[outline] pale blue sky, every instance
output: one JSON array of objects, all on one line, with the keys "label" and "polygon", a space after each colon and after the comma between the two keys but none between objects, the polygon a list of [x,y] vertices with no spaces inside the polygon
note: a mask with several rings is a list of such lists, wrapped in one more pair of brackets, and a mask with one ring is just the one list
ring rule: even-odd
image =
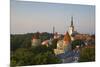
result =
[{"label": "pale blue sky", "polygon": [[11,34],[16,34],[29,33],[38,32],[36,31],[43,32],[48,32],[52,33],[52,29],[54,25],[55,27],[55,31],[59,33],[63,33],[62,34],[67,31],[69,26],[70,26],[71,16],[73,16],[74,25],[76,30],[81,33],[92,34],[94,34],[95,30],[95,6],[91,5],[82,5],[66,4],[49,3],[37,2],[27,2],[11,0]]}]

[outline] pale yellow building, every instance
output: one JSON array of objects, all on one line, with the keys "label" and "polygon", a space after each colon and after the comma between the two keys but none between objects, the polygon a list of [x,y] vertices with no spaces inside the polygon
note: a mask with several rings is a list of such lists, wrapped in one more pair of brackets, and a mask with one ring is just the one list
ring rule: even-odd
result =
[{"label": "pale yellow building", "polygon": [[38,32],[34,34],[31,41],[32,42],[32,46],[36,46],[41,45],[41,41],[39,37],[40,33]]},{"label": "pale yellow building", "polygon": [[57,47],[58,48],[54,49],[54,52],[56,55],[67,52],[67,51],[71,50],[71,46],[70,42],[71,44],[71,39],[68,32],[64,35],[64,36],[63,40],[59,40],[57,43]]}]

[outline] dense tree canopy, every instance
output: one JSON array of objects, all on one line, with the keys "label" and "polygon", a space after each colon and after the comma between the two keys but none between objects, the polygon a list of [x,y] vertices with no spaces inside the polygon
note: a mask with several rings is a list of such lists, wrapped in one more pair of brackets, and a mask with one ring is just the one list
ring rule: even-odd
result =
[{"label": "dense tree canopy", "polygon": [[95,61],[95,47],[90,48],[92,47],[85,48],[87,47],[83,47],[82,49],[81,47],[80,53],[80,57],[79,62],[86,62]]},{"label": "dense tree canopy", "polygon": [[39,35],[38,31],[37,33],[34,33],[22,34],[11,35],[10,44],[11,42],[11,51],[15,51],[17,48],[21,48],[22,47],[27,48],[31,47],[31,41],[33,36],[35,36],[35,38],[40,38],[42,42],[43,41],[51,38],[49,37],[52,37],[52,34],[48,33],[45,32]]},{"label": "dense tree canopy", "polygon": [[59,59],[56,57],[55,56],[53,53],[48,47],[44,46],[40,46],[36,47],[33,47],[29,49],[25,48],[20,48],[15,51],[11,56],[11,66],[17,66],[30,65],[34,65],[39,64],[37,65],[42,64],[49,64],[60,63],[61,62],[60,59]]},{"label": "dense tree canopy", "polygon": [[74,40],[73,42],[72,40],[71,46],[72,44],[72,49],[76,48],[77,44],[79,46],[84,46],[86,44],[81,40]]},{"label": "dense tree canopy", "polygon": [[[61,63],[61,60],[57,57],[55,55],[53,50],[58,47],[56,46],[57,44],[58,39],[54,39],[50,40],[52,41],[52,44],[49,44],[48,48],[46,45],[41,45],[41,44],[37,46],[33,47],[31,46],[31,42],[33,35],[37,38],[40,38],[43,43],[44,40],[48,40],[53,37],[53,34],[52,34],[45,32],[43,33],[35,33],[21,34],[11,35],[10,41],[11,45],[11,57],[10,55],[11,62],[11,66],[20,66],[33,65],[46,64],[50,64]],[[84,46],[84,42],[81,40],[74,40],[74,42],[73,40],[71,44],[72,46],[73,51],[75,49],[77,45],[82,46],[84,47],[80,48],[80,55],[79,62],[81,62],[94,61],[95,59],[95,48],[85,48]]]},{"label": "dense tree canopy", "polygon": [[[61,60],[56,57],[53,52],[53,49],[51,49],[55,46],[50,46],[48,47],[44,45],[44,46],[40,44],[39,46],[32,47],[31,44],[32,36],[35,34],[25,34],[21,35],[11,35],[11,58],[10,56],[11,60],[11,66],[25,66],[23,65],[27,66],[25,65],[31,65],[44,64],[48,64],[61,63]],[[40,35],[40,39],[45,40],[45,39],[49,39],[51,38],[49,37],[53,35],[46,33],[44,33]],[[57,42],[55,39],[54,44]]]}]

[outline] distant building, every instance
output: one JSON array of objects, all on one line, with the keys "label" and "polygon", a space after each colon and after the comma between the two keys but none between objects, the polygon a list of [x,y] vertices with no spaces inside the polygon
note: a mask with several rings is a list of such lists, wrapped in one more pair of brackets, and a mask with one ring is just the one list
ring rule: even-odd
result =
[{"label": "distant building", "polygon": [[58,39],[62,36],[56,32],[55,31],[53,39]]},{"label": "distant building", "polygon": [[71,39],[68,32],[67,32],[64,37],[63,40],[59,40],[57,43],[57,47],[58,48],[54,49],[54,52],[56,55],[64,53],[70,50],[71,50]]},{"label": "distant building", "polygon": [[37,46],[41,44],[41,41],[39,37],[40,33],[38,32],[34,34],[32,38],[32,46]]},{"label": "distant building", "polygon": [[[57,44],[57,48],[55,50],[54,48],[54,53],[57,55],[67,52],[71,50],[71,43],[74,39],[75,38],[71,35],[73,34],[77,31],[74,31],[73,18],[72,16],[71,18],[71,24],[68,30],[69,31],[65,33],[67,34],[65,34],[63,39],[58,40]],[[57,37],[56,36],[56,38],[57,38]]]},{"label": "distant building", "polygon": [[73,19],[73,17],[71,17],[71,24],[68,31],[69,35],[71,35],[74,31]]},{"label": "distant building", "polygon": [[87,34],[78,34],[74,36],[74,39],[77,40],[82,40],[85,44],[86,45],[94,45],[95,44],[95,40],[91,35]]},{"label": "distant building", "polygon": [[64,46],[65,50],[66,51],[72,50],[71,49],[71,38],[68,32],[67,32],[64,37],[63,40],[63,44],[65,47]]},{"label": "distant building", "polygon": [[46,40],[44,41],[40,44],[44,45],[48,47],[49,43],[49,40]]},{"label": "distant building", "polygon": [[45,40],[40,44],[43,45],[44,45],[48,47],[48,46],[52,44],[52,40]]},{"label": "distant building", "polygon": [[72,35],[74,32],[74,28],[73,21],[73,17],[71,17],[71,24],[68,30],[69,35],[70,35],[72,42],[74,39],[72,36]]}]

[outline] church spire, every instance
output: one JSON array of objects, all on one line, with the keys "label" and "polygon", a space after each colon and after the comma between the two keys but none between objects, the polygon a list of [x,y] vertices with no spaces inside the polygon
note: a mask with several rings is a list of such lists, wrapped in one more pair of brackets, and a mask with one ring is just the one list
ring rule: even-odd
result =
[{"label": "church spire", "polygon": [[73,26],[73,15],[71,18],[71,26]]},{"label": "church spire", "polygon": [[55,27],[53,25],[53,36],[55,32]]}]

